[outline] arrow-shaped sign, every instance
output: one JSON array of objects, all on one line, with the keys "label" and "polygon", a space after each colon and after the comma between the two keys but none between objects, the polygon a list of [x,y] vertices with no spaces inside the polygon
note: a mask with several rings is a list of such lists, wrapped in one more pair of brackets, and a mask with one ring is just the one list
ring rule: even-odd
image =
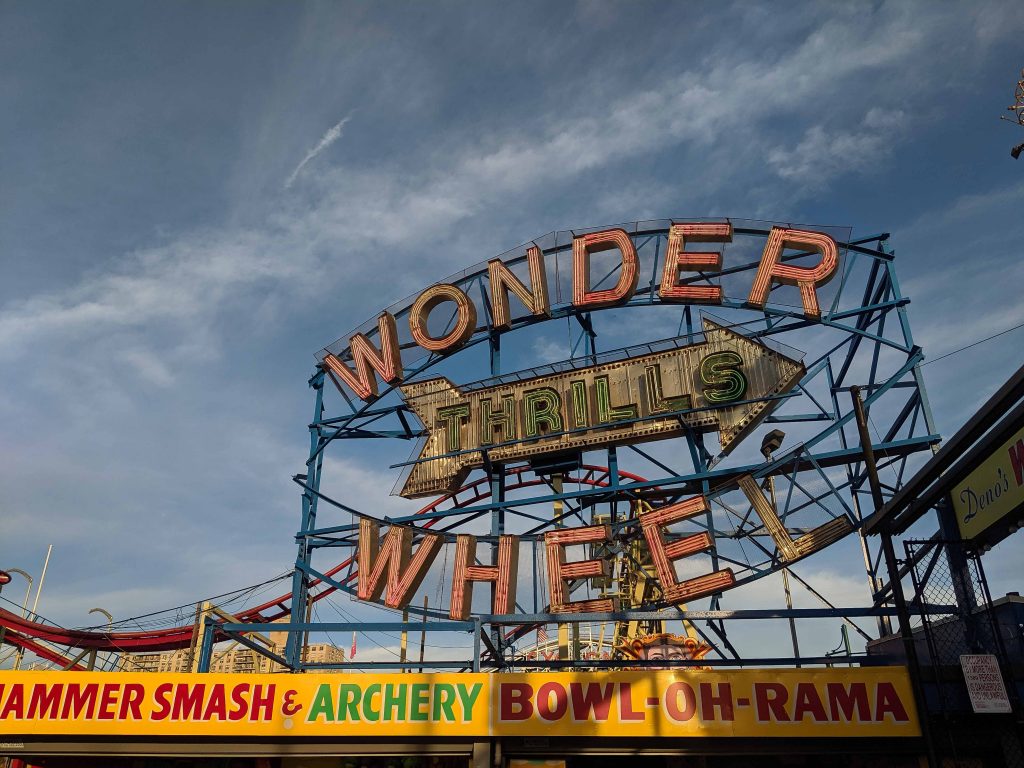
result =
[{"label": "arrow-shaped sign", "polygon": [[700,431],[719,431],[722,450],[727,451],[769,413],[777,401],[772,396],[789,391],[804,374],[804,364],[705,318],[705,343],[489,387],[462,391],[443,377],[407,384],[400,391],[429,433],[425,444],[400,493],[407,499],[456,491],[472,469],[484,466],[484,452],[490,461],[499,463],[540,455],[608,445],[662,439],[680,435],[690,428]]}]

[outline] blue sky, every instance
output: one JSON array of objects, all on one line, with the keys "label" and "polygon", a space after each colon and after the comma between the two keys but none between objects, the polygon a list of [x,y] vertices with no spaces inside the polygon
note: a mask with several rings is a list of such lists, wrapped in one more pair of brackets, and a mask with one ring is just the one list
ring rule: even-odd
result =
[{"label": "blue sky", "polygon": [[[56,545],[39,611],[68,626],[96,623],[85,611],[96,604],[123,618],[260,581],[290,568],[300,501],[290,477],[303,468],[312,400],[306,386],[316,351],[400,297],[548,231],[660,217],[726,216],[852,226],[856,235],[890,231],[917,339],[931,358],[1024,321],[1024,166],[1007,155],[1022,133],[1000,120],[1020,70],[1024,7],[1019,3],[561,3],[40,3],[0,1],[0,560],[38,574],[48,543]],[[924,369],[942,434],[950,435],[1024,359],[1023,329]],[[364,495],[378,492],[379,466],[354,461],[335,467],[337,481]],[[1019,546],[1011,540],[985,560],[1000,586],[1019,579]]]}]

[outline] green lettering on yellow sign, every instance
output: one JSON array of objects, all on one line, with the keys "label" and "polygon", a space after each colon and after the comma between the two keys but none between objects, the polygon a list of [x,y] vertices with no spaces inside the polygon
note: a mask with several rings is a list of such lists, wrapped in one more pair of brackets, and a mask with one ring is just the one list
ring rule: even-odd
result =
[{"label": "green lettering on yellow sign", "polygon": [[305,722],[339,723],[348,722],[430,722],[445,723],[470,722],[483,687],[481,683],[437,683],[360,684],[356,683],[321,683],[315,692]]}]

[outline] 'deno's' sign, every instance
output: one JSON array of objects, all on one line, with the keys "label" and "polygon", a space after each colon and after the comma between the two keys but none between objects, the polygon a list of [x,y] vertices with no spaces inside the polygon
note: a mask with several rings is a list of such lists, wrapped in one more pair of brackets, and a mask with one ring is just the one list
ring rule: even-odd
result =
[{"label": "'deno's' sign", "polygon": [[418,460],[406,480],[401,496],[414,497],[457,491],[471,469],[484,466],[483,448],[491,461],[504,462],[538,454],[673,437],[689,429],[718,430],[723,450],[727,450],[757,423],[774,403],[770,397],[788,391],[804,374],[803,364],[705,319],[705,343],[463,393],[444,377],[409,384],[400,389],[407,403],[430,433]]},{"label": "'deno's' sign", "polygon": [[293,739],[358,737],[380,739],[411,737],[479,738],[508,736],[651,737],[915,737],[920,733],[907,673],[901,666],[876,668],[697,671],[458,674],[260,675],[37,672],[9,672],[0,684],[0,755],[11,741],[41,736],[136,738],[154,736]]},{"label": "'deno's' sign", "polygon": [[952,500],[960,532],[965,540],[974,540],[1009,515],[1016,513],[1024,504],[1024,425],[1014,435],[972,471],[970,475],[952,491]]}]

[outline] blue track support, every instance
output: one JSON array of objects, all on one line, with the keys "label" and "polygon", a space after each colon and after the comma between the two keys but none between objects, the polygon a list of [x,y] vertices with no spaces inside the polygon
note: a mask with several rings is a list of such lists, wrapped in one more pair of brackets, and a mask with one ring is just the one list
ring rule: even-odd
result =
[{"label": "blue track support", "polygon": [[[321,371],[309,381],[316,394],[314,416],[310,429],[310,454],[306,464],[308,490],[302,493],[302,527],[296,538],[298,549],[295,569],[293,575],[293,588],[291,604],[290,622],[293,626],[299,617],[304,618],[304,613],[308,600],[308,581],[306,577],[306,570],[311,562],[313,548],[306,535],[310,531],[315,529],[317,505],[319,500],[320,474],[322,470],[323,454],[319,449],[321,431],[317,423],[323,416],[323,393],[324,375]],[[302,640],[295,632],[289,632],[285,653],[287,664],[291,669],[297,669],[301,666]]]},{"label": "blue track support", "polygon": [[206,673],[210,671],[210,667],[212,656],[212,652],[215,638],[214,623],[209,616],[203,616],[204,629],[198,664],[198,671],[201,673]]}]

